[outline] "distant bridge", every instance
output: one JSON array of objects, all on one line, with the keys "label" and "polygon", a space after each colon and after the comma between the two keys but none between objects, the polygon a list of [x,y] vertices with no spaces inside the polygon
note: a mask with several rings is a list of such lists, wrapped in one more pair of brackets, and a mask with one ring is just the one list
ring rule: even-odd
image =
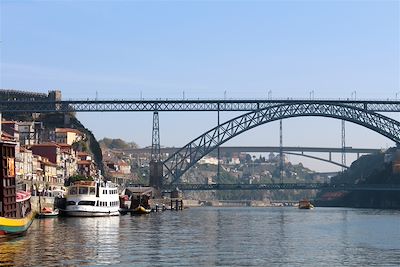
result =
[{"label": "distant bridge", "polygon": [[[348,153],[365,154],[369,154],[376,153],[382,151],[382,149],[372,148],[361,148],[345,147],[344,149],[340,148],[328,147],[311,147],[289,146],[283,146],[282,149],[283,152],[306,152],[325,153],[323,152],[332,153],[341,153],[343,152]],[[280,146],[220,146],[220,153],[249,152],[258,153],[273,152],[280,152]],[[144,148],[120,149],[124,152],[139,153],[151,153],[151,147]],[[174,153],[181,148],[169,147],[164,148],[160,148],[160,153]]]},{"label": "distant bridge", "polygon": [[270,183],[265,184],[179,184],[171,185],[169,188],[167,184],[164,190],[167,191],[171,191],[177,188],[183,191],[197,191],[220,190],[289,190],[287,189],[296,190],[317,190],[324,189],[341,190],[364,191],[400,191],[400,184],[338,184],[340,185],[325,183],[276,183],[274,184]]},{"label": "distant bridge", "polygon": [[[381,149],[367,148],[359,148],[345,147],[344,149],[340,148],[318,147],[296,147],[288,146],[286,147],[282,147],[282,152],[286,154],[306,157],[330,163],[344,168],[348,168],[348,166],[339,163],[332,160],[332,153],[352,153],[357,154],[357,159],[360,154],[369,154],[376,153],[381,151]],[[219,148],[221,153],[231,153],[250,152],[257,153],[280,152],[280,147],[272,146],[223,146]],[[151,147],[147,148],[127,149],[122,149],[121,151],[129,153],[151,153]],[[160,153],[166,154],[167,153],[169,154],[177,152],[180,149],[172,147],[166,148],[160,148]],[[327,159],[311,155],[303,154],[307,152],[314,153],[329,153],[329,158]]]}]

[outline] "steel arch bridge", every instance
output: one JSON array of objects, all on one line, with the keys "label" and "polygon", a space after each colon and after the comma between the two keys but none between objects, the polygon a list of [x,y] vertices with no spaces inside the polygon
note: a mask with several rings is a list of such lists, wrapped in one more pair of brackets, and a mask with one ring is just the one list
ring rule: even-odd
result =
[{"label": "steel arch bridge", "polygon": [[363,126],[383,135],[392,140],[397,144],[400,144],[400,122],[380,114],[357,107],[353,107],[337,103],[284,103],[262,109],[252,111],[232,119],[206,132],[190,142],[170,156],[163,162],[163,166],[166,170],[162,178],[164,183],[169,180],[171,184],[175,184],[184,173],[199,160],[216,148],[231,139],[240,134],[263,124],[282,119],[306,116],[315,116],[335,118],[351,122]]},{"label": "steel arch bridge", "polygon": [[291,155],[300,156],[309,158],[325,162],[341,167],[345,169],[347,169],[350,167],[342,164],[331,160],[306,154],[291,152],[283,152],[285,151],[281,152],[284,154]]}]

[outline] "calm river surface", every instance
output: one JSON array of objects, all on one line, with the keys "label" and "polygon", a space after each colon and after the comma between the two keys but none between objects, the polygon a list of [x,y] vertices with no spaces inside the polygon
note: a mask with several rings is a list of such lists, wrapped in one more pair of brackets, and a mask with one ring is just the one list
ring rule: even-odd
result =
[{"label": "calm river surface", "polygon": [[400,211],[330,208],[317,208],[313,210],[299,210],[295,208],[207,208],[191,208],[180,212],[167,211],[143,216],[126,216],[106,218],[63,218],[35,220],[26,236],[10,241],[0,241],[0,266],[90,266],[95,265],[110,266],[400,266]]}]

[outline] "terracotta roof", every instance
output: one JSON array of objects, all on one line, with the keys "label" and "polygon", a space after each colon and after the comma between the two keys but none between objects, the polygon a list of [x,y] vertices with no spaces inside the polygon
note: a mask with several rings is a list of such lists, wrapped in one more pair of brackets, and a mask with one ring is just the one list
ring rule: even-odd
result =
[{"label": "terracotta roof", "polygon": [[89,165],[93,162],[86,160],[80,160],[82,161],[78,161],[78,165]]},{"label": "terracotta roof", "polygon": [[70,128],[57,128],[55,129],[56,133],[62,133],[71,132],[82,135],[84,134],[80,131],[76,129]]},{"label": "terracotta roof", "polygon": [[2,132],[1,135],[1,140],[10,141],[15,141],[15,140],[14,136],[8,134],[4,132]]},{"label": "terracotta roof", "polygon": [[80,156],[89,156],[90,154],[86,152],[77,152],[77,155]]},{"label": "terracotta roof", "polygon": [[31,148],[36,147],[60,147],[59,144],[55,143],[44,143],[40,144],[35,144],[31,146]]},{"label": "terracotta roof", "polygon": [[20,148],[20,152],[32,152],[32,151],[26,148],[21,146]]},{"label": "terracotta roof", "polygon": [[63,147],[69,147],[67,148],[73,147],[71,145],[64,143],[57,143],[58,146]]},{"label": "terracotta roof", "polygon": [[58,165],[49,161],[44,161],[46,162],[42,161],[45,165],[56,167],[58,166]]}]

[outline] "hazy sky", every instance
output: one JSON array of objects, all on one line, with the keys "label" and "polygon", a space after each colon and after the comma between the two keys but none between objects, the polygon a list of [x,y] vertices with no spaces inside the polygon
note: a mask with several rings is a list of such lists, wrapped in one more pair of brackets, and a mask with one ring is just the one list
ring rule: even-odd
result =
[{"label": "hazy sky", "polygon": [[[64,98],[83,99],[96,97],[105,99],[163,98],[206,98],[249,98],[266,98],[270,90],[273,97],[309,98],[312,90],[315,98],[366,98],[383,99],[400,97],[400,1],[394,1],[144,1],[1,1],[1,49],[0,88],[44,92],[55,89],[61,89]],[[152,113],[79,113],[78,118],[100,138],[107,136],[133,140],[143,147],[151,144]],[[324,146],[341,147],[340,121],[322,118],[297,118],[284,121],[284,145],[299,146]],[[182,146],[216,124],[217,113],[160,113],[161,141],[164,146]],[[230,141],[225,145],[279,145],[279,123],[275,122],[256,128]],[[392,146],[393,142],[367,129],[347,123],[346,134],[346,145],[356,147],[371,147],[378,148]],[[316,169],[331,169],[330,165],[294,158]],[[221,121],[240,114],[223,113]],[[400,120],[400,114],[386,114]]]}]

